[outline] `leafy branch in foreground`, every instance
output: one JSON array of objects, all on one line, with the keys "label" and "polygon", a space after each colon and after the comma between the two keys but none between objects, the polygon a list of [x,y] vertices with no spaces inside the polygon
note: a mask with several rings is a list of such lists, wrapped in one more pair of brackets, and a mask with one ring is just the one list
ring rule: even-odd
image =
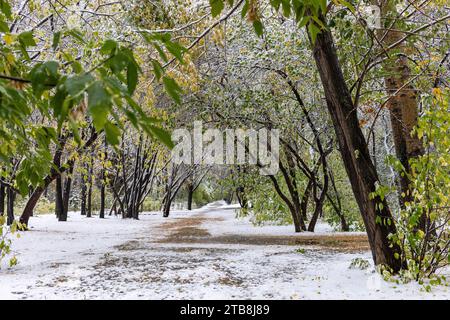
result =
[{"label": "leafy branch in foreground", "polygon": [[[2,1],[0,17],[0,31],[4,43],[0,50],[0,100],[2,107],[0,111],[0,176],[4,182],[24,195],[29,192],[29,188],[40,185],[53,166],[51,150],[53,145],[58,145],[58,136],[70,133],[79,146],[83,141],[79,130],[91,121],[96,131],[104,133],[109,144],[115,146],[119,145],[121,133],[124,129],[124,123],[128,122],[170,147],[172,143],[169,133],[159,125],[160,121],[150,116],[133,97],[142,73],[141,68],[129,46],[124,46],[113,40],[107,40],[97,43],[87,40],[81,29],[64,29],[47,33],[49,39],[42,39],[42,33],[39,38],[34,34],[36,27],[18,34],[11,31],[17,29],[17,18],[8,1]],[[160,54],[166,56],[165,49],[181,62],[184,48],[161,33],[159,44],[155,41],[149,42]],[[179,103],[181,90],[173,79],[164,74],[163,68],[153,70],[170,95]],[[78,51],[83,50],[91,56],[90,61],[85,61],[86,69],[84,69],[82,60],[90,59],[82,55],[72,56],[69,46],[72,38]],[[51,59],[46,61],[44,54],[46,40],[51,41],[51,47],[54,52]],[[16,154],[28,154],[15,169],[12,165],[11,158]],[[35,61],[39,55],[44,58],[40,63]],[[30,7],[30,15],[39,9]],[[38,24],[41,26],[48,21],[44,19]],[[62,15],[63,11],[54,14]]]},{"label": "leafy branch in foreground", "polygon": [[[12,252],[11,251],[12,237],[15,236],[18,238],[20,237],[20,234],[16,231],[21,228],[21,224],[16,221],[10,226],[6,226],[6,216],[0,215],[0,269],[2,264],[2,260],[6,258],[7,256],[11,256]],[[14,267],[17,263],[17,258],[13,255],[8,261],[9,267]]]}]

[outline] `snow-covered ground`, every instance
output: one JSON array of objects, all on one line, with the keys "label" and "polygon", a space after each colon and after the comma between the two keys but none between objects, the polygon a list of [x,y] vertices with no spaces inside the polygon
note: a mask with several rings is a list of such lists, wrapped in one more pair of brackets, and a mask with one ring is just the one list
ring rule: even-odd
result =
[{"label": "snow-covered ground", "polygon": [[[70,213],[68,222],[57,222],[53,215],[44,215],[32,218],[30,222],[31,231],[23,233],[21,238],[14,241],[13,248],[19,260],[19,265],[10,269],[4,266],[0,271],[0,298],[5,299],[244,299],[443,299],[450,299],[449,287],[434,287],[429,294],[417,283],[401,285],[383,281],[373,270],[372,266],[365,270],[348,268],[355,257],[371,260],[369,251],[339,250],[339,244],[322,246],[312,240],[340,236],[321,223],[316,234],[305,233],[295,236],[291,227],[277,226],[253,227],[247,219],[235,220],[234,206],[228,206],[223,203],[214,203],[199,209],[191,211],[174,211],[169,218],[162,218],[160,212],[142,214],[139,221],[110,217],[103,219],[82,217],[77,213]],[[364,239],[362,234],[352,233],[359,239]]]}]

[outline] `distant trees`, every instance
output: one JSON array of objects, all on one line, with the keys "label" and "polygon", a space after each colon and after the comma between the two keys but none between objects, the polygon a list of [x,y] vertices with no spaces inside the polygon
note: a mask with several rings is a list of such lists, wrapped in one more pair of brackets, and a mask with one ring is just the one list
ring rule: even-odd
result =
[{"label": "distant trees", "polygon": [[120,214],[125,218],[129,218],[138,219],[141,206],[148,195],[153,189],[156,177],[161,169],[158,156],[161,151],[158,146],[151,141],[146,137],[141,134],[137,138],[136,145],[132,142],[135,137],[127,135],[122,135],[122,144],[119,152],[110,155],[111,161],[115,164],[111,169],[108,175],[111,182],[111,190],[114,196],[114,207],[116,210],[116,214]]},{"label": "distant trees", "polygon": [[171,163],[167,169],[165,170],[167,175],[164,186],[164,194],[162,200],[162,205],[163,217],[169,217],[171,206],[183,186],[187,186],[187,206],[188,210],[192,210],[192,204],[193,194],[198,187],[208,171],[208,169],[203,169],[198,165],[188,165]]}]

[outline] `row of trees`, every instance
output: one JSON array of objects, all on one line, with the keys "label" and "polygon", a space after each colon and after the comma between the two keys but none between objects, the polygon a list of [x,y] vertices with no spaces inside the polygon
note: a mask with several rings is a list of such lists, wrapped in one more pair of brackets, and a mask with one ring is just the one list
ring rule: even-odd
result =
[{"label": "row of trees", "polygon": [[[406,270],[415,278],[431,274],[448,262],[447,155],[446,123],[449,73],[448,8],[444,3],[433,1],[384,1],[259,0],[180,2],[179,1],[71,3],[23,1],[12,6],[3,0],[1,21],[3,42],[0,70],[1,104],[1,155],[0,209],[13,221],[14,200],[18,195],[27,200],[19,221],[26,225],[43,194],[55,201],[55,213],[60,221],[66,221],[70,202],[86,216],[92,215],[93,192],[99,189],[99,217],[114,213],[135,219],[150,200],[167,216],[177,197],[192,207],[192,198],[212,186],[221,192],[208,192],[215,198],[237,199],[242,207],[241,214],[251,214],[256,222],[273,221],[293,224],[296,232],[313,231],[319,218],[325,219],[344,231],[361,228],[366,229],[375,264],[395,273]],[[173,144],[166,130],[192,126],[186,119],[203,121],[205,128],[267,128],[280,130],[280,172],[266,177],[258,175],[258,166],[238,165],[226,167],[171,164],[169,149]],[[365,8],[376,5],[379,9],[379,26],[369,25]],[[80,199],[76,202],[74,189],[79,189]]]}]

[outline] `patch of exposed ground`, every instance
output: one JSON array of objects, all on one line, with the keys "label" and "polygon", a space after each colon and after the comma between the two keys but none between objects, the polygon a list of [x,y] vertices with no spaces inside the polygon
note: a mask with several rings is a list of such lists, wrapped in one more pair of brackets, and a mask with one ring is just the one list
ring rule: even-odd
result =
[{"label": "patch of exposed ground", "polygon": [[163,224],[159,227],[165,234],[166,236],[156,242],[162,243],[175,243],[179,244],[183,243],[200,244],[231,244],[254,245],[265,245],[313,246],[328,250],[344,252],[359,252],[369,250],[368,240],[366,235],[344,234],[333,234],[329,235],[309,234],[277,235],[256,235],[226,234],[217,236],[213,236],[204,228],[202,228],[202,223],[214,221],[220,224],[221,218],[211,218],[200,215],[175,219],[175,221],[171,221]]}]

